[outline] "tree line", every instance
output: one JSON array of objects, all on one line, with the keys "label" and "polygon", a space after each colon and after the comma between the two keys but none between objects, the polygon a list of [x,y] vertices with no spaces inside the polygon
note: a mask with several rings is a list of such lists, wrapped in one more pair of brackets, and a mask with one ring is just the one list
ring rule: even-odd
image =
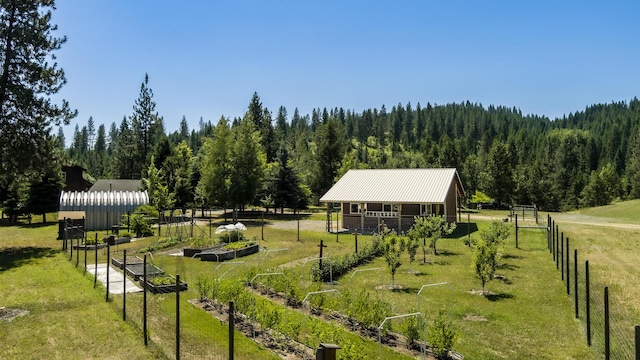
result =
[{"label": "tree line", "polygon": [[275,114],[263,106],[257,93],[253,94],[244,116],[232,119],[223,117],[215,124],[200,119],[199,128],[190,130],[186,118],[182,118],[179,130],[165,135],[162,117],[154,112],[155,106],[146,76],[132,114],[118,125],[112,123],[107,136],[102,124],[98,129],[95,142],[91,142],[94,126],[91,117],[86,126],[76,130],[70,147],[65,150],[69,160],[85,165],[93,177],[146,178],[150,192],[170,201],[162,206],[220,206],[241,208],[251,204],[277,208],[300,208],[315,202],[348,170],[354,168],[404,168],[455,167],[459,171],[469,200],[478,190],[500,203],[537,204],[541,209],[553,211],[608,204],[615,198],[628,199],[640,197],[640,104],[637,98],[627,102],[595,105],[552,121],[542,116],[522,114],[518,109],[467,102],[441,105],[399,104],[388,110],[383,106],[358,112],[341,108],[314,109],[311,114],[301,115],[296,108],[290,118],[286,107],[280,107]]},{"label": "tree line", "polygon": [[54,36],[57,28],[51,21],[54,0],[15,0],[0,4],[0,147],[0,204],[9,214],[55,212],[62,179],[61,164],[79,164],[86,168],[88,181],[99,178],[141,179],[158,207],[220,206],[238,208],[251,204],[280,209],[301,208],[315,202],[346,171],[353,168],[405,168],[456,167],[460,173],[469,201],[475,193],[484,194],[500,203],[537,204],[541,209],[553,211],[605,204],[617,199],[640,198],[640,103],[638,99],[590,106],[585,109],[554,120],[533,114],[522,114],[520,109],[469,102],[442,104],[400,104],[358,111],[341,108],[314,108],[310,114],[301,114],[296,107],[291,115],[283,105],[274,112],[262,105],[258,94],[254,93],[243,116],[231,119],[224,116],[215,122],[201,118],[197,128],[192,129],[184,116],[177,131],[167,134],[162,116],[157,113],[149,78],[146,74],[131,113],[108,125],[95,123],[91,116],[83,127],[77,126],[67,148],[62,127],[78,114],[65,99],[56,104],[51,98],[66,82],[64,71],[55,63],[55,53],[67,39]]}]

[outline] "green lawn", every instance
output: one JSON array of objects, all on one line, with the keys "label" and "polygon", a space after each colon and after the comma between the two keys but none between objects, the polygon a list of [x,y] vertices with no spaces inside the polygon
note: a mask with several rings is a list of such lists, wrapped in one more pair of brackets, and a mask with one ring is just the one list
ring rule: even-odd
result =
[{"label": "green lawn", "polygon": [[[450,286],[429,287],[421,293],[419,310],[431,318],[439,309],[452,310],[452,319],[460,335],[454,349],[469,359],[529,358],[542,359],[572,358],[595,359],[593,351],[587,347],[582,323],[574,319],[572,304],[546,247],[543,230],[522,230],[519,239],[520,249],[515,249],[513,233],[507,242],[499,278],[486,285],[492,296],[482,296],[475,294],[481,287],[470,266],[471,250],[462,243],[466,227],[463,223],[457,233],[460,238],[442,239],[438,244],[440,255],[427,254],[427,264],[413,263],[411,269],[420,271],[421,275],[409,274],[408,256],[404,255],[395,280],[404,289],[394,291],[374,289],[382,282],[390,284],[389,271],[381,258],[359,268],[382,268],[383,280],[378,271],[364,272],[353,277],[353,290],[365,289],[391,303],[394,314],[413,312],[417,307],[417,291],[425,284],[448,282]],[[45,355],[55,358],[98,357],[145,358],[174,357],[175,294],[149,296],[151,346],[145,349],[141,334],[141,293],[127,297],[127,322],[122,321],[122,296],[114,296],[111,303],[104,302],[104,289],[93,289],[93,278],[82,275],[83,253],[77,270],[66,254],[59,252],[60,243],[54,240],[57,229],[55,225],[2,226],[3,241],[0,268],[0,305],[30,310],[31,314],[8,323],[0,323],[0,340],[11,345],[0,348],[0,358],[43,358],[34,348],[56,348]],[[293,271],[298,273],[304,286],[308,285],[309,263],[302,267],[303,260],[318,257],[318,243],[322,239],[326,245],[324,256],[345,254],[354,251],[354,236],[347,234],[335,235],[322,232],[302,231],[297,242],[297,231],[265,226],[262,246],[272,250],[237,260],[238,264],[224,265],[168,255],[172,249],[156,251],[149,260],[171,274],[179,273],[191,288],[181,294],[181,340],[182,358],[227,358],[227,326],[186,301],[199,297],[194,281],[200,276],[241,277],[246,268],[257,267],[262,271],[294,265]],[[236,336],[236,357],[240,359],[278,358],[242,336]],[[154,237],[112,248],[112,256],[121,256],[124,248],[130,255],[159,239]],[[471,220],[480,230],[489,224],[485,217],[493,215],[483,212],[471,215]],[[245,235],[250,239],[263,237],[260,224],[250,223]],[[324,285],[324,288],[351,289],[350,273],[337,280],[339,285]],[[365,347],[373,349],[369,356],[375,357],[377,344],[369,343]],[[106,262],[106,251],[99,250],[99,262]],[[358,239],[361,246],[371,239],[361,235]],[[634,263],[629,263],[625,271],[634,271]],[[88,263],[93,263],[93,254],[89,252]],[[507,212],[501,211],[494,214],[501,217]],[[626,249],[621,241],[614,245]],[[274,218],[267,221],[274,223],[281,221]],[[423,259],[419,248],[418,260]]]}]

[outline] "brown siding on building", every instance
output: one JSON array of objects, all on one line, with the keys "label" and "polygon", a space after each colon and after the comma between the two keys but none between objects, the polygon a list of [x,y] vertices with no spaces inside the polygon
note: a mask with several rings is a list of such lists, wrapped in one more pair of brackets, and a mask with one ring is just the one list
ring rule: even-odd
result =
[{"label": "brown siding on building", "polygon": [[342,213],[345,214],[350,214],[350,203],[343,203],[342,206]]},{"label": "brown siding on building", "polygon": [[367,203],[367,211],[382,211],[382,204],[380,203]]},{"label": "brown siding on building", "polygon": [[457,206],[456,195],[457,197],[456,190],[456,184],[454,180],[451,184],[445,200],[446,211],[447,217],[447,222],[456,222],[457,213],[456,204]]},{"label": "brown siding on building", "polygon": [[402,207],[402,213],[403,217],[404,215],[415,216],[420,215],[420,205],[418,204],[403,204]]}]

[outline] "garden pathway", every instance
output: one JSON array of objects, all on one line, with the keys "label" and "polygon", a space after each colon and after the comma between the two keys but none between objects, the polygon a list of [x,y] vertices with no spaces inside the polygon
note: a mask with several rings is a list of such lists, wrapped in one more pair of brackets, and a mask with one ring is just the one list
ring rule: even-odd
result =
[{"label": "garden pathway", "polygon": [[[123,282],[123,274],[111,266],[109,270],[109,294],[122,294],[124,289]],[[100,281],[106,288],[107,276],[107,264],[97,264],[97,280]],[[139,286],[128,278],[126,280],[126,293],[137,292],[141,292],[142,290]],[[87,272],[94,274],[95,270],[95,265],[87,265]]]}]

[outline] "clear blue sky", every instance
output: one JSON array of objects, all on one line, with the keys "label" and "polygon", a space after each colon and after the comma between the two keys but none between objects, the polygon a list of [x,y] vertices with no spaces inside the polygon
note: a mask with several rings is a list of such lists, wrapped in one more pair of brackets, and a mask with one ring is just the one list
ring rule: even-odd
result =
[{"label": "clear blue sky", "polygon": [[521,108],[522,112],[556,117],[582,110],[590,104],[633,99],[640,94],[640,2],[566,1],[251,1],[59,0],[53,21],[59,26],[58,34],[68,36],[68,41],[58,53],[58,63],[66,72],[68,82],[59,95],[68,100],[79,115],[65,131],[69,143],[76,121],[82,127],[92,115],[97,125],[121,121],[124,115],[130,116],[144,76],[148,72],[159,114],[163,117],[168,133],[176,130],[183,114],[192,128],[197,128],[200,117],[215,122],[223,115],[231,118],[243,115],[255,90],[274,115],[282,104],[291,116],[296,106],[304,115],[316,107],[341,107],[355,110],[408,103],[435,104],[468,101]]}]

